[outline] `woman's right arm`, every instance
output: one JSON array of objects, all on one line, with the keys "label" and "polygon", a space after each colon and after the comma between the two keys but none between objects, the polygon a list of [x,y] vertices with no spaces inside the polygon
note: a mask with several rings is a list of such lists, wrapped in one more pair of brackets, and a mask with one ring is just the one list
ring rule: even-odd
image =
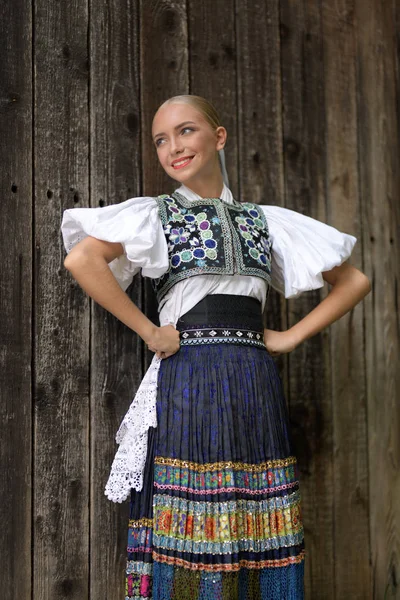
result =
[{"label": "woman's right arm", "polygon": [[138,334],[150,348],[156,352],[159,357],[166,358],[179,350],[179,332],[171,325],[160,327],[155,326],[121,288],[107,264],[125,252],[121,243],[108,242],[89,236],[74,246],[64,260],[64,265],[85,292],[99,304]]}]

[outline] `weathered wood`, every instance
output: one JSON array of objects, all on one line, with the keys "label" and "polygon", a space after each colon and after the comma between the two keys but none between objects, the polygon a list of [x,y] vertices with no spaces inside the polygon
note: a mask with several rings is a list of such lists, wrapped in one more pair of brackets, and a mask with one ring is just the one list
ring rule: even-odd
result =
[{"label": "weathered wood", "polygon": [[[365,369],[363,351],[364,333],[363,329],[364,307],[362,303],[330,327],[331,355],[331,379],[333,407],[333,456],[334,462],[332,499],[334,524],[333,537],[335,556],[335,574],[334,589],[336,598],[348,597],[363,600],[371,596],[369,560],[370,550],[368,528],[368,461],[367,451]],[[337,0],[333,11],[332,2],[322,0],[322,29],[324,33],[325,101],[327,132],[327,217],[330,224],[345,232],[355,235],[358,239],[350,262],[362,269],[362,235],[360,217],[358,172],[358,152],[364,152],[357,144],[356,82],[355,65],[354,2],[350,0]]]},{"label": "weathered wood", "polygon": [[[334,599],[334,560],[332,506],[333,501],[332,426],[328,332],[323,332],[307,340],[289,355],[289,402],[292,428],[296,452],[299,463],[306,551],[306,596],[312,598]],[[324,83],[321,20],[319,3],[300,3],[282,0],[280,4],[281,60],[282,70],[283,147],[285,171],[285,207],[326,222],[324,190],[325,182],[325,142]],[[326,291],[324,287],[287,301],[289,328],[307,315],[324,297]]]},{"label": "weathered wood", "polygon": [[236,1],[237,54],[238,66],[238,99],[237,116],[239,128],[239,162],[240,188],[241,196],[249,201],[262,204],[283,205],[282,125],[280,60],[279,41],[279,4],[277,0],[269,2],[242,2]]},{"label": "weathered wood", "polygon": [[363,265],[373,283],[373,292],[365,300],[365,343],[366,381],[368,404],[367,422],[368,430],[369,498],[370,511],[369,530],[371,542],[370,573],[373,578],[369,594],[376,600],[400,598],[400,412],[399,331],[400,187],[399,158],[400,149],[399,94],[399,54],[397,45],[397,66],[394,23],[399,23],[399,3],[367,1],[356,3],[357,45],[357,97],[359,132],[360,214],[362,225]]},{"label": "weathered wood", "polygon": [[34,292],[35,414],[34,447],[34,548],[33,555],[34,583],[34,598],[57,600],[63,598],[82,600],[88,597],[89,505],[89,332],[90,318],[88,297],[62,266],[65,255],[59,230],[63,208],[88,205],[89,180],[88,165],[88,83],[87,12],[85,4],[76,5],[72,12],[67,4],[50,4],[40,0],[34,4],[34,96],[35,232]]},{"label": "weathered wood", "polygon": [[31,551],[31,509],[33,480],[31,467],[32,455],[32,392],[31,388],[32,338],[31,302],[32,282],[32,237],[33,233],[32,212],[32,84],[31,73],[32,51],[32,17],[30,8],[25,2],[0,3],[0,47],[1,63],[0,86],[0,179],[1,201],[0,238],[0,433],[0,520],[1,524],[0,547],[1,562],[0,573],[0,588],[3,599],[12,600],[31,597],[32,556]]},{"label": "weathered wood", "polygon": [[[113,600],[125,597],[124,580],[125,576],[129,511],[129,499],[122,504],[111,503],[103,493],[117,446],[114,440],[119,425],[130,404],[143,376],[142,354],[143,346],[141,338],[98,304],[93,302],[91,340],[91,387],[90,438],[91,458],[90,546],[90,597]],[[92,2],[90,30],[91,81],[90,108],[91,117],[90,182],[90,203],[92,207],[116,203],[141,194],[140,101],[139,13],[137,2],[116,2],[100,5]],[[138,273],[128,291],[132,301],[142,309],[142,279]]]}]

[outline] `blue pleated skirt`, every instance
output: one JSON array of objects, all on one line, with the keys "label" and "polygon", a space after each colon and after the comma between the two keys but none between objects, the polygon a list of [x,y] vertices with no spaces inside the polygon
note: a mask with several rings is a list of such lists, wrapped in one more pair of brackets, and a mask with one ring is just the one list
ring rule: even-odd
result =
[{"label": "blue pleated skirt", "polygon": [[208,295],[177,322],[181,343],[179,352],[161,362],[158,378],[157,405],[157,427],[149,430],[147,457],[142,491],[131,491],[125,599],[182,600],[300,600],[304,598],[303,586],[305,553],[297,463],[293,450],[282,383],[273,359],[263,343],[263,327],[260,302],[248,296]]}]

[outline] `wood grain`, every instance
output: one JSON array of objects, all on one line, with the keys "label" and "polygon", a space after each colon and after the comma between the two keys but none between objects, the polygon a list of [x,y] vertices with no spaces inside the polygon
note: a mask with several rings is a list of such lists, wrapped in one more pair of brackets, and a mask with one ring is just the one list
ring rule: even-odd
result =
[{"label": "wood grain", "polygon": [[34,5],[35,34],[34,43],[34,169],[35,221],[34,306],[35,401],[34,446],[34,571],[33,596],[42,600],[67,598],[79,600],[88,597],[89,517],[89,428],[90,356],[89,349],[90,317],[88,297],[63,267],[64,253],[61,248],[59,230],[63,208],[88,205],[89,187],[89,123],[88,100],[89,62],[87,43],[88,15],[85,4],[77,5],[72,13],[65,4],[53,4],[50,11],[47,2],[41,0]]},{"label": "wood grain", "polygon": [[[368,530],[369,509],[368,502],[368,471],[364,347],[364,306],[360,303],[349,313],[330,327],[331,357],[331,379],[333,407],[333,455],[334,461],[333,484],[333,514],[335,526],[333,532],[335,555],[335,597],[340,598],[347,595],[361,600],[369,598],[371,593],[369,565],[370,545]],[[357,144],[358,126],[356,104],[356,85],[355,62],[356,48],[354,16],[354,3],[348,0],[336,1],[334,8],[331,3],[323,1],[322,9],[324,41],[325,103],[327,130],[327,195],[328,207],[327,216],[331,224],[341,230],[356,236],[358,240],[350,262],[362,269],[362,233],[360,217],[358,165],[358,154],[361,150]]]},{"label": "wood grain", "polygon": [[31,551],[32,529],[32,498],[34,482],[32,470],[32,362],[34,353],[32,345],[33,224],[32,155],[32,79],[31,75],[32,53],[32,13],[27,4],[18,0],[13,3],[0,3],[0,51],[1,59],[0,82],[0,185],[1,195],[0,248],[1,259],[0,274],[0,514],[1,525],[0,546],[1,561],[0,574],[0,589],[5,600],[14,600],[31,597],[32,555]]},{"label": "wood grain", "polygon": [[373,283],[373,292],[365,299],[365,343],[364,356],[366,371],[369,487],[369,532],[371,548],[370,563],[370,593],[373,598],[389,600],[400,597],[400,418],[399,403],[400,391],[399,354],[399,235],[400,231],[399,116],[399,66],[393,26],[396,21],[395,3],[387,2],[379,3],[368,0],[356,5],[355,19],[357,24],[357,98],[359,130],[358,135],[361,160],[359,162],[360,184],[360,209],[363,237],[363,265]]}]

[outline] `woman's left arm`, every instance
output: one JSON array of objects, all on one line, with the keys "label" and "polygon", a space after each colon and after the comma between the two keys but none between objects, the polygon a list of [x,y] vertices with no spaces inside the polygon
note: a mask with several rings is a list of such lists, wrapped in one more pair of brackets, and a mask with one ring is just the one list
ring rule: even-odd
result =
[{"label": "woman's left arm", "polygon": [[273,355],[290,352],[300,344],[343,316],[361,301],[371,290],[371,283],[367,276],[348,262],[344,262],[342,265],[335,267],[331,270],[322,273],[323,279],[333,286],[328,295],[306,316],[286,331],[281,332],[267,329],[264,330],[264,340],[268,351]]}]

